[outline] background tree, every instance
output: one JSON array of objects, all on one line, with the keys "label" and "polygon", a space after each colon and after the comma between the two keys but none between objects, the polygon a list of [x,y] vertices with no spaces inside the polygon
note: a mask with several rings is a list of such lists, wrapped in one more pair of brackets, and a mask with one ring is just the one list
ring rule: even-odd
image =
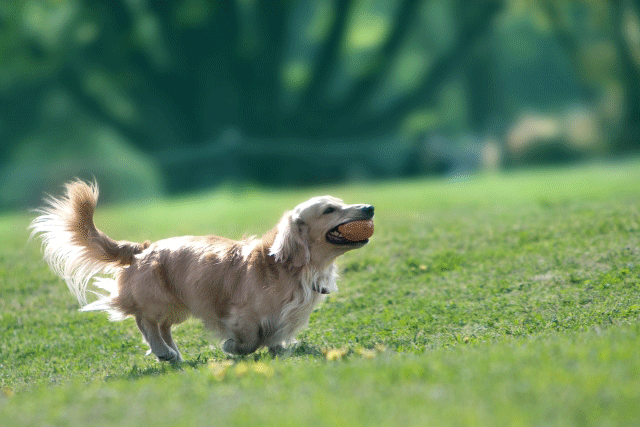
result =
[{"label": "background tree", "polygon": [[[37,94],[37,86],[56,82],[90,116],[114,129],[136,147],[158,158],[173,158],[171,148],[210,146],[230,129],[243,137],[261,139],[260,145],[279,144],[283,138],[294,138],[299,144],[312,146],[322,141],[341,140],[346,143],[393,134],[411,112],[433,103],[437,92],[490,27],[502,4],[499,0],[485,0],[468,5],[456,0],[443,7],[453,23],[446,38],[449,42],[430,52],[429,66],[420,68],[418,76],[410,76],[412,91],[397,91],[385,104],[375,100],[381,88],[393,79],[409,40],[424,21],[430,2],[415,0],[393,2],[344,0],[253,2],[193,0],[145,2],[95,0],[91,2],[23,2],[21,12],[27,21],[63,16],[66,22],[55,29],[56,39],[51,41],[52,28],[39,28],[19,41],[32,61],[50,64],[50,69],[33,84],[21,84],[8,91],[6,105],[11,115],[24,115],[20,102],[26,90]],[[32,126],[25,120],[17,120],[21,129]]]},{"label": "background tree", "polygon": [[[383,178],[415,173],[472,171],[480,167],[483,148],[489,138],[504,152],[503,165],[552,160],[554,156],[540,157],[533,146],[555,144],[568,160],[603,151],[576,145],[564,127],[580,112],[598,143],[613,153],[638,149],[638,66],[640,59],[637,0],[580,1],[550,0],[400,0],[391,2],[383,0],[177,0],[170,2],[146,0],[19,0],[0,4],[0,180],[9,184],[0,188],[0,207],[37,202],[46,186],[76,175],[99,177],[106,195],[124,183],[148,195],[240,181],[274,185],[295,185],[371,177]],[[551,138],[535,129],[523,136],[517,132],[521,124],[554,128]]]},{"label": "background tree", "polygon": [[[614,151],[625,152],[640,149],[640,14],[640,2],[636,0],[613,0],[598,2],[569,2],[560,0],[539,0],[540,4],[550,22],[559,44],[565,52],[581,81],[585,98],[591,100],[596,98],[604,80],[613,80],[615,75],[615,84],[622,88],[624,107],[616,137],[612,141]],[[608,58],[602,58],[601,52],[609,47],[615,53]],[[596,31],[592,31],[594,26],[600,27]],[[591,31],[584,30],[591,27]]]}]

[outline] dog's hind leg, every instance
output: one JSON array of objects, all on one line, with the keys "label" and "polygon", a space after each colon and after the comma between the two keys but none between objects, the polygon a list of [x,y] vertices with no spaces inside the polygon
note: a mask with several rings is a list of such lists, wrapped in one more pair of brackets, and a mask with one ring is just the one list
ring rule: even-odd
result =
[{"label": "dog's hind leg", "polygon": [[176,361],[181,361],[183,360],[179,351],[172,337],[171,328],[171,324],[166,322],[161,324],[159,330],[160,328],[160,334],[164,342],[172,349],[176,352],[177,356]]},{"label": "dog's hind leg", "polygon": [[144,337],[153,352],[160,361],[165,361],[176,362],[181,360],[178,352],[166,344],[160,333],[160,327],[157,323],[140,316],[136,316],[136,322]]}]

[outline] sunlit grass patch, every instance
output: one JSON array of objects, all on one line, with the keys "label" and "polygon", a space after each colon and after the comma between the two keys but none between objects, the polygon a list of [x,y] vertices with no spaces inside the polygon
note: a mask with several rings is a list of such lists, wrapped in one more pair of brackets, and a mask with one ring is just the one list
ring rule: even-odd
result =
[{"label": "sunlit grass patch", "polygon": [[376,206],[376,230],[370,244],[339,259],[339,289],[312,315],[309,327],[298,336],[298,343],[274,360],[265,350],[243,358],[228,358],[195,319],[183,323],[173,333],[186,361],[175,367],[145,356],[147,350],[132,319],[112,324],[102,313],[82,313],[63,282],[53,275],[41,258],[37,241],[27,243],[28,214],[6,215],[0,218],[0,418],[12,425],[138,425],[149,422],[159,425],[204,425],[213,422],[234,425],[284,425],[295,419],[299,425],[528,425],[632,425],[639,417],[640,364],[635,356],[640,339],[640,161],[593,165],[558,170],[526,171],[458,180],[419,180],[286,191],[221,191],[147,203],[97,207],[96,224],[115,239],[153,240],[178,234],[218,234],[233,238],[262,233],[274,226],[282,213],[312,195],[333,194],[350,203],[370,203]]}]

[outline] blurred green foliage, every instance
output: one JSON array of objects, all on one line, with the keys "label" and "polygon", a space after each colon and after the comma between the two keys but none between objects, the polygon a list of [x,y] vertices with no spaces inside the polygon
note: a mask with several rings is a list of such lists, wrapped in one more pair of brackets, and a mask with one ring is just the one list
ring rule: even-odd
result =
[{"label": "blurred green foliage", "polygon": [[466,173],[483,168],[566,161],[640,148],[640,0],[483,0],[471,3],[464,0],[283,0],[271,2],[252,0],[178,0],[170,2],[143,0],[19,0],[0,4],[0,208],[32,205],[40,193],[75,175],[99,178],[109,199],[111,185],[119,187],[114,193],[151,197],[163,191],[179,191],[234,181],[279,185],[295,185],[440,172]]}]

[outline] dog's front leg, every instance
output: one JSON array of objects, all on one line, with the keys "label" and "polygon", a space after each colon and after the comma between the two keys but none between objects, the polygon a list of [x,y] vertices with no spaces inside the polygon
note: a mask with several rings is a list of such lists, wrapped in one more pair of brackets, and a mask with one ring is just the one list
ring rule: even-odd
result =
[{"label": "dog's front leg", "polygon": [[224,343],[222,348],[224,352],[234,355],[247,355],[252,353],[256,351],[258,347],[258,340],[256,339],[249,341],[242,341],[235,339],[227,339]]},{"label": "dog's front leg", "polygon": [[179,353],[174,350],[165,343],[160,333],[160,326],[156,323],[148,319],[136,315],[136,322],[144,337],[153,352],[160,361],[177,362],[181,360]]},{"label": "dog's front leg", "polygon": [[255,352],[260,344],[259,335],[258,337],[259,327],[252,322],[245,321],[243,322],[238,322],[233,332],[234,337],[226,340],[223,345],[222,348],[224,352],[234,355],[246,355]]},{"label": "dog's front leg", "polygon": [[171,331],[171,325],[167,323],[163,323],[160,327],[160,334],[164,342],[172,349],[176,352],[177,356],[175,361],[179,362],[183,361],[182,357],[173,339]]},{"label": "dog's front leg", "polygon": [[280,345],[274,345],[276,346],[269,347],[269,351],[270,355],[274,358],[285,353],[286,350],[285,350],[284,346]]}]

